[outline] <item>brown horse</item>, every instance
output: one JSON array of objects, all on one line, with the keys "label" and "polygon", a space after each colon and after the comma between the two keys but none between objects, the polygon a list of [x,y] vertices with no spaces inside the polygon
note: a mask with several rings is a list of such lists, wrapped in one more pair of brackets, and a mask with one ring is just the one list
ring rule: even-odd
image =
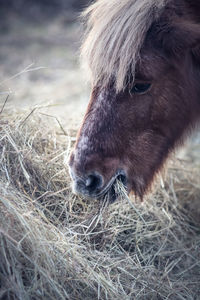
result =
[{"label": "brown horse", "polygon": [[82,49],[82,58],[91,76],[92,91],[91,98],[83,123],[78,135],[77,142],[70,159],[70,172],[73,180],[75,192],[84,196],[100,198],[107,193],[113,201],[116,197],[113,186],[117,178],[126,186],[128,192],[132,191],[141,198],[147,190],[155,175],[160,169],[169,154],[197,122],[200,117],[200,0],[99,0],[86,10],[87,26],[86,36]]}]

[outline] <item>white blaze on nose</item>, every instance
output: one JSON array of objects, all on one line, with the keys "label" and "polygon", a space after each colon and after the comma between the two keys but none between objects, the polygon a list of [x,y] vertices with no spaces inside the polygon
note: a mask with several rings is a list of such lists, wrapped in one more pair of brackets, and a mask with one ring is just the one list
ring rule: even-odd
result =
[{"label": "white blaze on nose", "polygon": [[82,136],[81,137],[81,138],[78,144],[78,148],[82,149],[80,150],[85,150],[87,147],[89,138],[87,137],[89,136],[84,135]]},{"label": "white blaze on nose", "polygon": [[[103,91],[98,94],[96,98],[93,99],[92,105],[92,109],[90,113],[88,118],[83,125],[82,131],[80,136],[78,142],[75,152],[75,159],[78,159],[81,155],[82,152],[88,149],[89,146],[90,150],[94,149],[93,148],[94,142],[96,139],[98,142],[98,138],[96,135],[95,139],[93,134],[95,131],[96,125],[99,129],[105,123],[105,119],[104,116],[110,111],[111,105],[110,101],[109,100],[109,94],[107,91]],[[91,143],[91,140],[91,136],[93,136],[93,139]],[[99,117],[99,111],[101,115],[101,118]],[[86,136],[86,132],[87,130],[87,134]]]},{"label": "white blaze on nose", "polygon": [[89,140],[88,136],[84,135],[83,134],[79,140],[78,144],[75,151],[75,160],[78,159],[79,156],[80,158],[81,152],[86,150],[88,146],[88,142]]},{"label": "white blaze on nose", "polygon": [[96,99],[95,98],[94,107],[95,109],[99,109],[106,99],[107,98],[107,94],[104,90],[104,92],[102,92],[98,95]]}]

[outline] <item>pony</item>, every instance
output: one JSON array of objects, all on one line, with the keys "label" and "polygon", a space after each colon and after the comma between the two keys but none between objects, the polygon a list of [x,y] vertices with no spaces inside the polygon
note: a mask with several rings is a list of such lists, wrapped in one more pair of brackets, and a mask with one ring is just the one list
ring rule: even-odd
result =
[{"label": "pony", "polygon": [[81,50],[81,57],[91,84],[91,98],[82,124],[78,134],[74,150],[71,154],[69,162],[70,173],[73,181],[74,192],[89,198],[101,198],[108,194],[111,200],[115,200],[117,195],[113,187],[116,180],[120,180],[126,188],[128,193],[132,192],[142,199],[149,189],[155,177],[172,151],[196,125],[200,117],[200,2],[195,0],[98,0],[86,9],[83,14],[86,21],[86,28],[85,35]]}]

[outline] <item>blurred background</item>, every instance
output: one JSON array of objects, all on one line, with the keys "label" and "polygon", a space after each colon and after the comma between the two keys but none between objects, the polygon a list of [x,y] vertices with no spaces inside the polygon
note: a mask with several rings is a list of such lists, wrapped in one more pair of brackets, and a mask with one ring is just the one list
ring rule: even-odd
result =
[{"label": "blurred background", "polygon": [[88,4],[90,0],[0,0],[0,38],[1,42],[0,51],[0,105],[2,106],[7,96],[10,95],[5,107],[6,113],[11,114],[24,112],[27,113],[38,107],[39,112],[49,114],[60,119],[65,128],[70,127],[76,129],[79,125],[85,110],[88,100],[89,90],[84,79],[84,75],[79,65],[79,48],[82,37],[82,29],[79,20],[79,16],[81,12]]}]

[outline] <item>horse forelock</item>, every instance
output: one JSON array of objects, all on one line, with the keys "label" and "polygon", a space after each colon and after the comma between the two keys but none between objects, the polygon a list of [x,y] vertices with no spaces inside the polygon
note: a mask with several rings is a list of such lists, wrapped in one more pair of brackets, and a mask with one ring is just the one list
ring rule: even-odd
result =
[{"label": "horse forelock", "polygon": [[139,54],[148,30],[154,21],[159,18],[166,4],[170,0],[125,0],[121,1],[117,0],[98,0],[86,10],[83,14],[87,21],[87,27],[84,41],[82,47],[81,54],[83,65],[85,66],[90,79],[93,85],[99,85],[103,87],[107,86],[111,80],[115,80],[115,87],[118,92],[122,90],[126,87],[127,79],[127,74],[130,74],[133,79],[135,75],[135,66],[139,58]]}]

